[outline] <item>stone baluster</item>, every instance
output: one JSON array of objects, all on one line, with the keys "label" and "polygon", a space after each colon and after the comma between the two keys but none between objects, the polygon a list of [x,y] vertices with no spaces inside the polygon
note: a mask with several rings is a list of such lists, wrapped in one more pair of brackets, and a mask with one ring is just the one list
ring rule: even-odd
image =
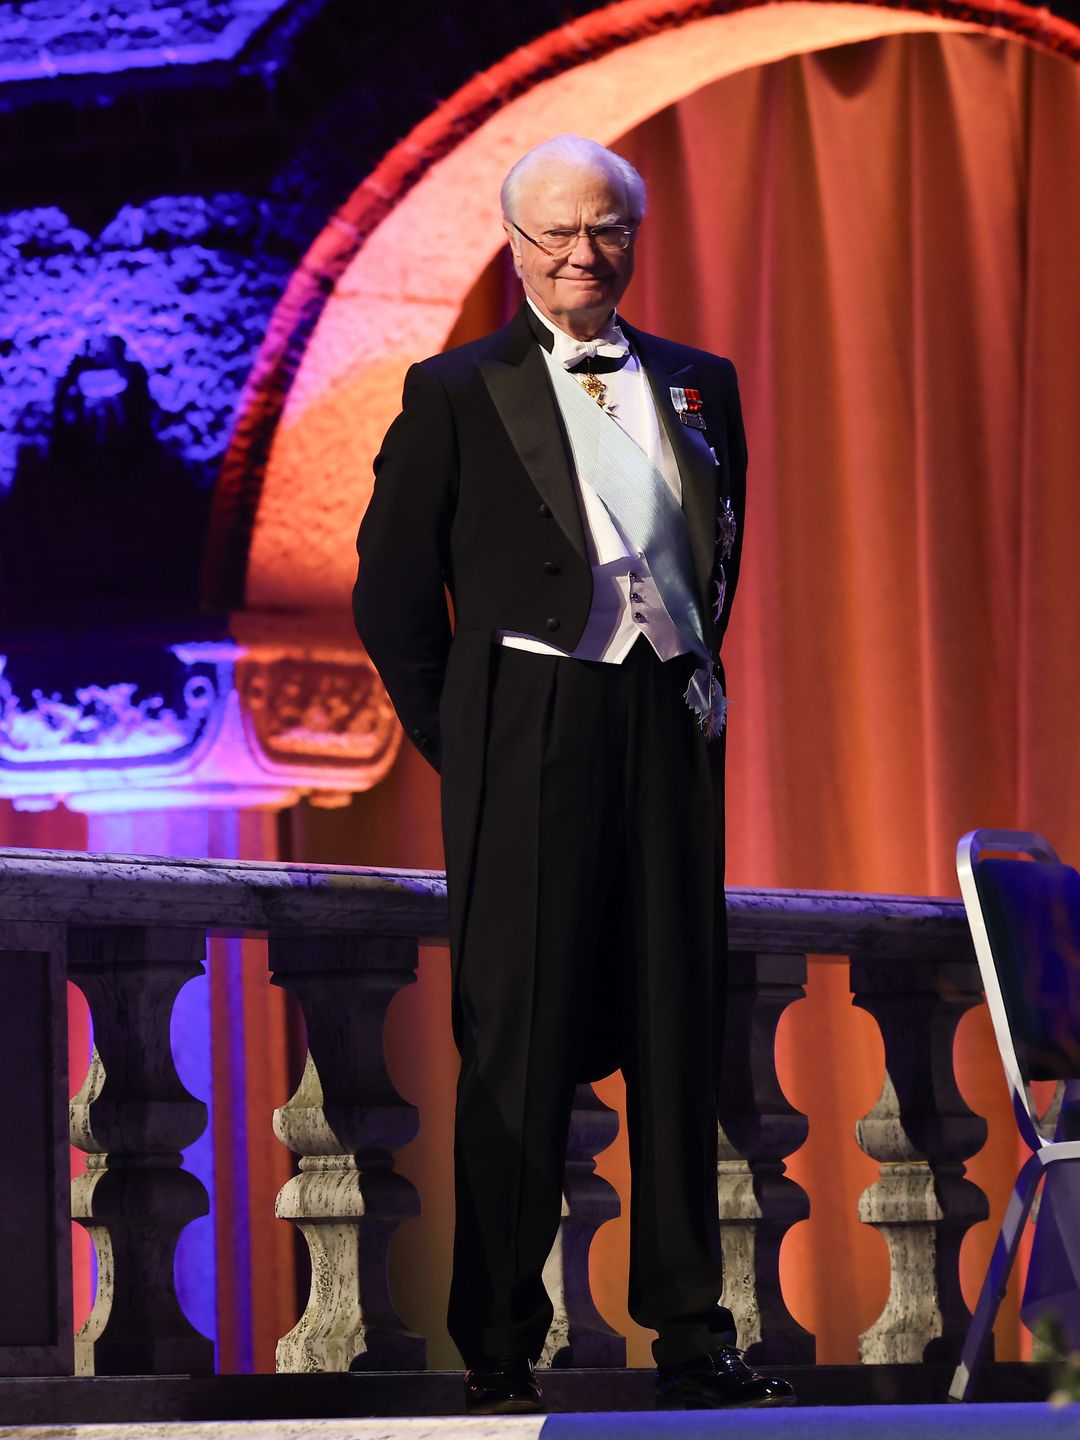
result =
[{"label": "stone baluster", "polygon": [[589,1252],[594,1235],[600,1226],[620,1213],[619,1197],[613,1186],[596,1173],[595,1156],[615,1140],[619,1123],[615,1112],[601,1101],[590,1084],[577,1086],[571,1120],[564,1183],[562,1219],[556,1242],[545,1266],[544,1281],[556,1312],[540,1358],[540,1365],[564,1368],[619,1367],[625,1365],[625,1339],[605,1323],[594,1305],[589,1278]]},{"label": "stone baluster", "polygon": [[65,931],[63,925],[6,920],[0,910],[0,1092],[3,1102],[0,1198],[0,1376],[70,1375],[73,1364],[72,1305],[67,1126],[67,1028],[65,968]]},{"label": "stone baluster", "polygon": [[753,1363],[813,1364],[816,1340],[791,1316],[784,1301],[779,1280],[779,1252],[785,1232],[810,1213],[806,1191],[785,1174],[784,1158],[802,1146],[807,1134],[808,1119],[789,1104],[780,1087],[775,1064],[775,1036],[780,1017],[788,1005],[804,996],[807,973],[806,955],[734,952],[729,956],[729,986],[719,1093],[718,1193],[725,1283],[723,1302],[735,1316],[739,1341]]},{"label": "stone baluster", "polygon": [[69,974],[87,997],[93,1023],[95,1050],[87,1077],[70,1106],[71,1142],[87,1153],[86,1170],[72,1182],[72,1216],[91,1233],[97,1256],[98,1277],[95,1304],[74,1345],[77,1375],[208,1373],[213,1369],[213,1343],[193,1329],[181,1309],[174,1285],[173,1264],[177,1239],[188,1222],[208,1212],[208,1196],[199,1179],[181,1168],[181,1150],[202,1135],[207,1119],[206,1105],[186,1092],[173,1065],[169,1027],[175,998],[185,982],[202,973],[206,938],[202,930],[131,927],[73,928],[69,931]]},{"label": "stone baluster", "polygon": [[859,1337],[862,1363],[954,1362],[958,1358],[971,1316],[960,1291],[959,1250],[966,1230],[989,1214],[985,1194],[965,1177],[965,1161],[986,1141],[986,1122],[967,1109],[959,1092],[953,1067],[953,1043],[959,1018],[982,999],[975,960],[890,959],[852,955],[851,964],[853,1003],[875,1016],[885,1047],[885,1080],[879,1101],[855,1128],[861,1148],[881,1164],[881,1175],[859,1198],[859,1219],[882,1233],[889,1250],[891,1277],[887,1305],[878,1320]]},{"label": "stone baluster", "polygon": [[268,955],[274,983],[283,986],[300,1004],[307,1027],[308,1053],[304,1075],[295,1094],[273,1117],[277,1137],[300,1157],[299,1172],[279,1191],[276,1214],[297,1224],[311,1252],[311,1285],[308,1303],[296,1326],[277,1343],[278,1372],[419,1369],[426,1363],[424,1341],[406,1329],[392,1304],[387,1268],[389,1247],[398,1223],[419,1213],[418,1195],[409,1181],[393,1171],[394,1153],[416,1136],[418,1112],[393,1089],[386,1067],[383,1032],[388,1005],[399,990],[416,979],[417,940],[359,935],[271,936]]}]

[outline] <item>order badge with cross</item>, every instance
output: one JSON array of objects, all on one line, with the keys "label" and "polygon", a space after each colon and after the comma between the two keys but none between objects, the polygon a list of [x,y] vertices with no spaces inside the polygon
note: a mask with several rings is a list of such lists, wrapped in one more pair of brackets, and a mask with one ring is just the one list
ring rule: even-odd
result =
[{"label": "order badge with cross", "polygon": [[605,402],[607,387],[597,374],[587,372],[575,372],[575,377],[579,382],[586,393],[600,405],[603,406]]}]

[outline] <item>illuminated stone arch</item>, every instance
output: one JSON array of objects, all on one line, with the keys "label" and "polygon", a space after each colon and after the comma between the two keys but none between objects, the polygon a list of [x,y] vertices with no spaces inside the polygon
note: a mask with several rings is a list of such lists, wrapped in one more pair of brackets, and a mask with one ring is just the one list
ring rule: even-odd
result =
[{"label": "illuminated stone arch", "polygon": [[354,575],[354,529],[370,494],[372,456],[398,408],[403,372],[414,359],[441,349],[459,316],[460,305],[503,242],[497,203],[498,184],[514,158],[554,132],[577,131],[608,143],[689,94],[736,72],[819,49],[896,34],[957,32],[1002,34],[1080,61],[1080,28],[1065,19],[1015,0],[999,0],[993,7],[947,0],[909,0],[908,4],[835,3],[831,0],[726,3],[722,0],[620,0],[522,47],[465,85],[398,144],[330,219],[297,270],[275,314],[250,378],[220,480],[207,560],[206,589],[211,603],[250,609],[341,610]]}]

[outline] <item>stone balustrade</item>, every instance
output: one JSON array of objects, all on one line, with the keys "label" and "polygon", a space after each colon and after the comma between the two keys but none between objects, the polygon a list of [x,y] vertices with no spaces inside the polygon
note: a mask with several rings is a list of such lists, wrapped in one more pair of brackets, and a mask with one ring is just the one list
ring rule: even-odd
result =
[{"label": "stone balustrade", "polygon": [[[174,1289],[172,1259],[180,1232],[208,1203],[201,1183],[181,1167],[181,1153],[206,1127],[206,1106],[184,1090],[172,1062],[168,1029],[175,995],[204,965],[206,931],[264,932],[273,982],[289,991],[304,1012],[309,1048],[302,1082],[274,1119],[278,1138],[299,1156],[299,1171],[280,1191],[276,1213],[296,1223],[310,1250],[312,1278],[308,1307],[278,1346],[278,1370],[416,1369],[425,1363],[424,1341],[405,1330],[388,1287],[387,1252],[397,1225],[419,1209],[415,1189],[394,1169],[394,1153],[416,1133],[417,1114],[393,1089],[384,1063],[383,1024],[391,998],[415,979],[418,944],[446,939],[447,911],[442,874],[299,865],[0,850],[0,1084],[22,1101],[5,1111],[4,1227],[0,1241],[0,1374],[144,1374],[209,1371],[212,1347],[184,1317]],[[732,888],[728,895],[732,963],[718,1174],[728,1303],[753,1361],[813,1363],[814,1339],[789,1315],[779,1283],[778,1255],[786,1230],[808,1215],[811,1199],[785,1172],[785,1159],[805,1140],[808,1122],[781,1093],[773,1042],[781,1013],[804,993],[808,955],[849,956],[853,1003],[872,1014],[884,1036],[885,1074],[881,1098],[857,1126],[858,1143],[882,1168],[859,1202],[859,1218],[880,1231],[888,1244],[892,1279],[886,1309],[860,1340],[865,1364],[957,1358],[969,1316],[959,1289],[958,1256],[963,1233],[987,1213],[985,1197],[964,1175],[964,1163],[984,1142],[986,1124],[963,1106],[952,1069],[952,1042],[959,1016],[982,998],[962,906],[953,900]],[[574,1107],[560,1235],[545,1273],[556,1311],[544,1363],[580,1367],[623,1365],[626,1347],[596,1311],[588,1283],[588,1252],[595,1230],[618,1212],[618,1196],[595,1171],[594,1156],[614,1139],[615,1115],[584,1085]],[[70,977],[89,1002],[96,1037],[92,1063],[66,1117],[65,987]],[[80,1335],[72,1336],[69,1215],[91,1232],[99,1261],[96,1302]],[[88,1157],[68,1196],[68,1117],[71,1139]]]}]

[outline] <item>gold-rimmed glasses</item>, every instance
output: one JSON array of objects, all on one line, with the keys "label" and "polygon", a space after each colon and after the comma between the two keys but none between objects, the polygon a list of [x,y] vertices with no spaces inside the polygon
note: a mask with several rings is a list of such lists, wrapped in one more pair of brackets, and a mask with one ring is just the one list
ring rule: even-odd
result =
[{"label": "gold-rimmed glasses", "polygon": [[553,229],[543,232],[543,240],[535,239],[514,222],[510,222],[514,229],[531,244],[553,258],[561,258],[571,253],[580,237],[584,234],[601,252],[618,253],[624,252],[630,247],[637,227],[622,224],[602,224],[586,227],[582,230]]}]

